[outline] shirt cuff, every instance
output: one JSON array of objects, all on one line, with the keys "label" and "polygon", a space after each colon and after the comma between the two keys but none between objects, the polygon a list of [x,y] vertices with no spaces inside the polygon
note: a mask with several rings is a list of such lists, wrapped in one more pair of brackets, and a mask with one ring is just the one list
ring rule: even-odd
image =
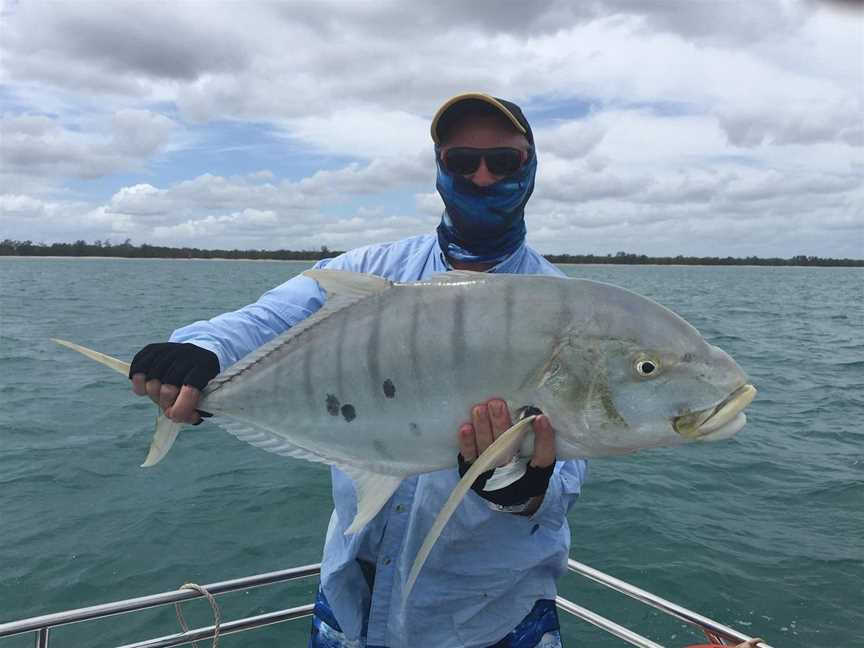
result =
[{"label": "shirt cuff", "polygon": [[550,479],[543,501],[537,511],[527,519],[548,529],[557,530],[563,526],[568,512],[579,495],[579,489],[580,483],[573,483],[575,475],[570,475],[563,462],[558,462],[555,471]]}]

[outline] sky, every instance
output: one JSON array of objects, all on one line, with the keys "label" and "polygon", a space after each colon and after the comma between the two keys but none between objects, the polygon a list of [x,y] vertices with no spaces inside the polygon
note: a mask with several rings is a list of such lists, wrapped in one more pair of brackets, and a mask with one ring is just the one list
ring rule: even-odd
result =
[{"label": "sky", "polygon": [[535,130],[539,164],[536,190],[526,209],[529,244],[544,253],[745,256],[809,255],[864,258],[864,9],[862,3],[807,0],[554,0],[442,1],[372,0],[263,3],[239,2],[52,2],[0,0],[0,238],[46,242],[94,240],[208,248],[343,249],[435,231],[443,206],[435,190],[434,154],[428,126],[439,105],[456,93],[477,90],[518,102]]}]

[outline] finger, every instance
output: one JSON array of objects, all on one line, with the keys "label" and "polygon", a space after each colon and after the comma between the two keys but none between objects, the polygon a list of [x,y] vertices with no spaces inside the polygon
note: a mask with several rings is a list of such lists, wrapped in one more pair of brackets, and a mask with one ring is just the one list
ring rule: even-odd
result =
[{"label": "finger", "polygon": [[459,446],[461,455],[466,462],[472,462],[477,459],[478,454],[476,445],[474,428],[471,424],[467,423],[460,426],[459,433]]},{"label": "finger", "polygon": [[134,393],[139,396],[143,396],[147,395],[146,386],[146,377],[144,373],[137,373],[132,376],[132,388]]},{"label": "finger", "polygon": [[534,446],[534,450],[531,462],[533,466],[541,468],[550,466],[555,462],[556,454],[555,439],[554,432],[547,416],[541,415],[536,417],[533,422],[533,428],[535,436]]},{"label": "finger", "polygon": [[172,384],[163,383],[160,390],[159,397],[159,405],[162,410],[165,411],[173,405],[180,391],[178,387]]},{"label": "finger", "polygon": [[480,455],[494,442],[487,404],[476,405],[472,410],[472,422],[475,433],[477,450]]},{"label": "finger", "polygon": [[154,358],[155,358],[163,351],[165,347],[164,343],[153,343],[146,346],[137,352],[130,364],[130,377],[136,373],[146,373],[150,367]]},{"label": "finger", "polygon": [[496,439],[511,427],[512,423],[509,409],[505,401],[498,399],[489,400],[489,410],[491,422],[493,439]]},{"label": "finger", "polygon": [[200,418],[197,410],[201,397],[201,392],[196,388],[189,385],[185,385],[180,389],[179,394],[173,404],[164,414],[176,422],[196,423]]},{"label": "finger", "polygon": [[159,404],[159,397],[161,389],[162,384],[160,380],[156,379],[147,380],[145,385],[146,393],[154,403]]}]

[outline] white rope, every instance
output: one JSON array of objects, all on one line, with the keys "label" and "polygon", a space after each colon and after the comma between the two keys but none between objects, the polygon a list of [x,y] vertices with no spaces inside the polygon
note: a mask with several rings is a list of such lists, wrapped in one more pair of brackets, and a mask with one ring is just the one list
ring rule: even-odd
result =
[{"label": "white rope", "polygon": [[[190,589],[198,592],[207,598],[213,612],[214,618],[214,631],[212,648],[217,648],[221,623],[221,616],[219,607],[213,595],[204,587],[194,583],[185,583],[178,589]],[[188,633],[190,630],[181,609],[181,602],[174,602],[178,621],[184,633]],[[198,648],[197,642],[191,641],[193,648]]]}]

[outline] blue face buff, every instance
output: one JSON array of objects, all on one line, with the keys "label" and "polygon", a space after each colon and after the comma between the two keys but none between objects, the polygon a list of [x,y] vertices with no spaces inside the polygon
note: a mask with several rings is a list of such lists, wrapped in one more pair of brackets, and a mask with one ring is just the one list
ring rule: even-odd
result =
[{"label": "blue face buff", "polygon": [[533,191],[537,164],[536,152],[517,172],[487,187],[479,187],[463,176],[450,173],[441,162],[440,150],[436,146],[437,181],[436,187],[445,205],[445,210],[437,230],[439,245],[447,257],[461,262],[500,262],[519,248],[525,238],[524,208]]}]

